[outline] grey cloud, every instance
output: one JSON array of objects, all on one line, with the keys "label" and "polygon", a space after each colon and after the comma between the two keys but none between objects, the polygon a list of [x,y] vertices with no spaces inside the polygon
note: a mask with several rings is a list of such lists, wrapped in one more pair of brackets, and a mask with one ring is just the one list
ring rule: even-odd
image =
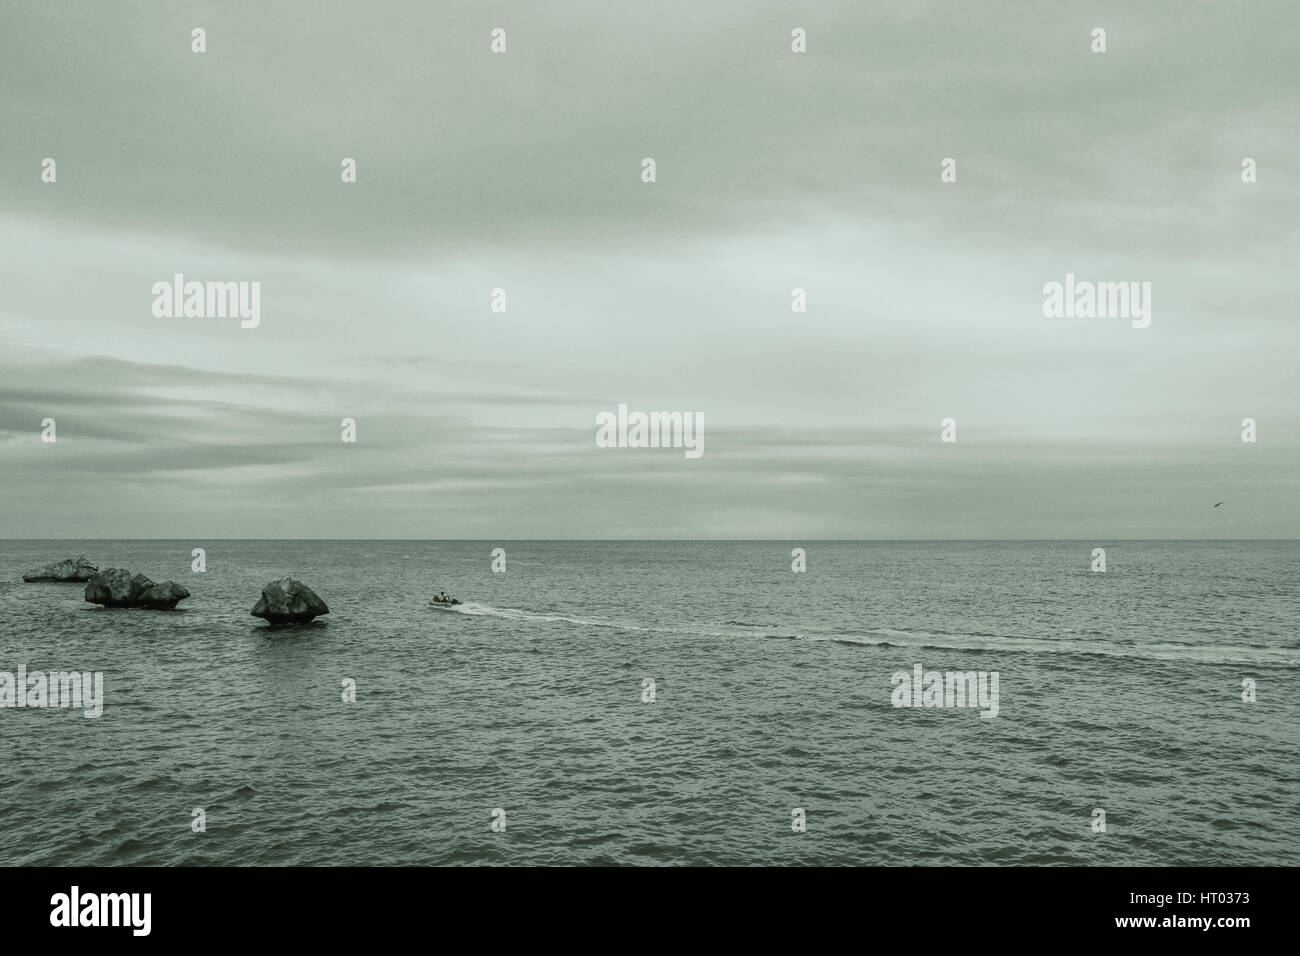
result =
[{"label": "grey cloud", "polygon": [[[90,5],[55,0],[8,9],[0,42],[0,253],[1,534],[223,533],[321,536],[985,537],[1298,535],[1295,322],[1297,108],[1296,5],[1278,0],[1250,4],[945,2],[566,5],[297,2]],[[594,448],[593,415],[618,404],[705,413],[706,457]],[[1042,317],[1041,286],[1066,274],[1154,283],[1153,326]],[[149,285],[171,275],[263,282],[263,326],[151,316]],[[1203,495],[1234,496],[1230,514],[1201,515]],[[940,446],[937,427],[946,415],[959,420],[959,444]],[[58,448],[39,445],[42,416],[59,418]],[[508,28],[509,54],[488,53],[489,27]],[[337,422],[356,416],[361,442],[342,447]],[[1109,53],[1087,52],[1091,27],[1108,28]],[[809,30],[809,54],[788,52],[794,25]],[[507,313],[489,311],[488,293],[500,285],[511,297]],[[189,53],[189,29],[208,29],[209,53]],[[939,184],[939,159],[958,159],[958,183]],[[1242,156],[1259,159],[1259,183],[1239,182]],[[339,183],[341,157],[358,159],[359,183]],[[1255,447],[1236,438],[1245,416],[1261,423]],[[43,156],[58,158],[58,184],[38,181]],[[95,511],[90,486],[121,504],[111,515]],[[660,163],[653,187],[638,180],[643,155]],[[809,312],[789,311],[794,286],[808,289]]]}]

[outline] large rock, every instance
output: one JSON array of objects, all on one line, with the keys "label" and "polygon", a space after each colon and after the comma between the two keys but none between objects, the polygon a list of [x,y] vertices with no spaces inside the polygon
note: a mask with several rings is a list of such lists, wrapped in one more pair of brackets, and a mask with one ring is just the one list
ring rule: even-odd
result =
[{"label": "large rock", "polygon": [[48,564],[23,575],[24,582],[84,582],[89,580],[98,572],[99,568],[82,557],[77,559],[68,559],[55,563]]},{"label": "large rock", "polygon": [[85,590],[85,601],[111,607],[128,607],[132,605],[134,596],[142,589],[136,586],[131,574],[127,569],[109,568],[97,574],[91,578]]},{"label": "large rock", "polygon": [[273,624],[302,623],[310,621],[317,616],[329,613],[329,609],[314,591],[296,579],[287,577],[264,585],[261,598],[250,612],[252,616],[260,617]]},{"label": "large rock", "polygon": [[143,591],[139,598],[140,606],[151,609],[164,610],[173,610],[178,602],[190,596],[190,592],[172,580],[159,584],[152,584]]},{"label": "large rock", "polygon": [[127,569],[109,568],[97,574],[88,581],[85,593],[85,601],[109,607],[173,610],[178,602],[190,596],[189,591],[172,580],[158,585],[143,574],[132,575]]}]

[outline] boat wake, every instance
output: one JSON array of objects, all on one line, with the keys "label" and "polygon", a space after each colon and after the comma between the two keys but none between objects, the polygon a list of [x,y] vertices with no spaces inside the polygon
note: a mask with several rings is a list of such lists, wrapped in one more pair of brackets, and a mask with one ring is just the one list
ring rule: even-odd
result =
[{"label": "boat wake", "polygon": [[809,635],[807,639],[862,646],[1004,653],[1042,653],[1139,659],[1191,663],[1267,666],[1300,669],[1300,653],[1289,648],[1219,645],[1204,645],[1169,643],[1151,644],[1123,644],[1102,640],[1080,640],[1067,637],[1045,638],[987,635],[938,634],[887,629],[878,629],[859,634]]},{"label": "boat wake", "polygon": [[521,622],[574,624],[582,626],[603,627],[642,631],[671,630],[604,619],[573,617],[563,615],[532,612],[520,609],[495,607],[477,602],[468,601],[459,605],[441,608],[447,611],[473,617],[490,617]]},{"label": "boat wake", "polygon": [[596,617],[587,617],[496,607],[472,601],[442,610],[471,617],[485,617],[527,624],[556,624],[639,632],[737,639],[785,639],[869,647],[996,653],[1040,653],[1127,658],[1193,663],[1269,666],[1300,669],[1300,651],[1288,648],[1181,643],[1129,644],[1093,639],[1010,636],[986,634],[949,634],[888,628],[868,628],[860,632],[827,631],[793,622],[790,628],[777,623],[761,623],[730,620],[721,623],[691,622],[669,625],[653,625]]}]

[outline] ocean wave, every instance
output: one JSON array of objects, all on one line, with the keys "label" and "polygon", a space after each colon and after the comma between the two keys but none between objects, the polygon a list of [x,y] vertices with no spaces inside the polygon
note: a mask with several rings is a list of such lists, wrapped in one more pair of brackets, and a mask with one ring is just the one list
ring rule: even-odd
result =
[{"label": "ocean wave", "polygon": [[1190,663],[1249,665],[1300,669],[1300,655],[1286,648],[1168,643],[1146,645],[1126,643],[983,635],[950,635],[882,629],[861,635],[845,635],[811,636],[807,639],[863,646],[985,652],[1034,653],[1131,658]]}]

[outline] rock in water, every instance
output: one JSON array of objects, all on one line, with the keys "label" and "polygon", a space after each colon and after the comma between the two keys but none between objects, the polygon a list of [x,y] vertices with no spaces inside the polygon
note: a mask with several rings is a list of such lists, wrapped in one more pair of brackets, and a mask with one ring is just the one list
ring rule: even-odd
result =
[{"label": "rock in water", "polygon": [[124,569],[110,568],[98,573],[90,579],[85,591],[85,601],[111,607],[130,607],[133,594],[133,580],[130,572]]},{"label": "rock in water", "polygon": [[173,610],[178,602],[190,596],[190,592],[172,580],[161,584],[152,584],[139,595],[139,606],[151,609],[166,610]]},{"label": "rock in water", "polygon": [[22,577],[25,582],[84,582],[89,580],[98,572],[98,568],[83,557],[76,559],[67,559],[29,572]]},{"label": "rock in water", "polygon": [[132,575],[127,569],[110,568],[99,573],[90,579],[85,592],[85,601],[109,607],[172,610],[179,601],[190,596],[190,592],[172,580],[158,585],[143,574]]},{"label": "rock in water", "polygon": [[250,612],[252,616],[260,617],[273,624],[308,622],[317,616],[330,613],[328,607],[311,588],[291,577],[287,577],[264,585],[261,598]]}]

